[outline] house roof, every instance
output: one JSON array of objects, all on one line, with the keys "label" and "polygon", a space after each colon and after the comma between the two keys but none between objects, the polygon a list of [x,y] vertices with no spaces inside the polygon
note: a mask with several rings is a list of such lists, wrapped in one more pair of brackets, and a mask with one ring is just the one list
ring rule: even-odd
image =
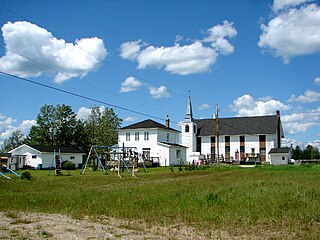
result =
[{"label": "house roof", "polygon": [[188,147],[179,144],[173,143],[163,142],[159,142],[159,143],[167,145],[177,147],[181,147],[186,148]]},{"label": "house roof", "polygon": [[[219,135],[236,135],[265,134],[276,134],[278,124],[281,124],[280,119],[275,115],[271,116],[244,117],[223,118],[219,118]],[[197,136],[211,136],[216,135],[216,119],[195,119],[194,121],[197,125]]]},{"label": "house roof", "polygon": [[30,147],[35,149],[41,152],[54,152],[54,150],[58,152],[60,150],[61,153],[84,153],[79,150],[75,149],[71,147],[54,146],[36,146],[30,145]]},{"label": "house roof", "polygon": [[169,130],[177,132],[180,132],[172,128],[167,128],[166,126],[155,121],[150,119],[148,119],[137,123],[132,124],[125,127],[119,128],[122,130],[131,129],[129,130],[138,129],[155,129],[153,128]]},{"label": "house roof", "polygon": [[289,153],[290,149],[289,147],[284,147],[282,148],[273,148],[269,151],[269,155],[270,154],[285,153],[287,153],[285,154]]}]

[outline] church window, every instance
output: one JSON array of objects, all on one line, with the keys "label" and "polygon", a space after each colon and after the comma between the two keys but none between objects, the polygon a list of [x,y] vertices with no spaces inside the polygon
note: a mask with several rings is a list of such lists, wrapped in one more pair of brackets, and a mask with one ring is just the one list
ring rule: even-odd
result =
[{"label": "church window", "polygon": [[189,125],[186,125],[185,128],[185,132],[189,132]]}]

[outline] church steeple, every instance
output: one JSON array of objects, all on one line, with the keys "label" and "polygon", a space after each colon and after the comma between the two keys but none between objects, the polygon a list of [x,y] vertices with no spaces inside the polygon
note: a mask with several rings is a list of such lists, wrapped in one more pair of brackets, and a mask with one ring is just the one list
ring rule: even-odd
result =
[{"label": "church steeple", "polygon": [[193,120],[193,115],[192,111],[191,98],[192,97],[188,96],[188,101],[186,113],[185,121],[190,122],[194,121]]}]

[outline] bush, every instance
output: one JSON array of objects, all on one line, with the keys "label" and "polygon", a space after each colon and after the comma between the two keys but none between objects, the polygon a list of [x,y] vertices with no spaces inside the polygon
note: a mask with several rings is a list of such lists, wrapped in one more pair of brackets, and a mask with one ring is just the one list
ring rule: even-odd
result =
[{"label": "bush", "polygon": [[63,165],[61,166],[63,170],[74,170],[76,169],[75,165],[76,164],[70,161],[65,161],[61,164]]},{"label": "bush", "polygon": [[32,178],[31,173],[27,171],[25,172],[23,172],[20,177],[20,179],[24,180],[23,179],[31,180]]}]

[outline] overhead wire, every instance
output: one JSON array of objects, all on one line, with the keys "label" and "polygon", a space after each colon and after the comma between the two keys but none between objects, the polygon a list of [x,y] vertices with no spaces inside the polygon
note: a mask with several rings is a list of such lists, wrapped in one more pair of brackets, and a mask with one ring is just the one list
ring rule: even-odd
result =
[{"label": "overhead wire", "polygon": [[[0,73],[23,81],[37,85],[43,87],[60,92],[70,95],[87,100],[101,104],[106,105],[112,108],[115,108],[133,113],[151,118],[160,120],[165,121],[166,119],[155,116],[138,111],[127,108],[113,104],[97,99],[96,99],[89,97],[73,92],[69,91],[59,88],[55,87],[42,83],[37,82],[26,78],[17,76],[0,70]],[[176,124],[178,124],[178,122],[172,121],[170,121]]]}]

